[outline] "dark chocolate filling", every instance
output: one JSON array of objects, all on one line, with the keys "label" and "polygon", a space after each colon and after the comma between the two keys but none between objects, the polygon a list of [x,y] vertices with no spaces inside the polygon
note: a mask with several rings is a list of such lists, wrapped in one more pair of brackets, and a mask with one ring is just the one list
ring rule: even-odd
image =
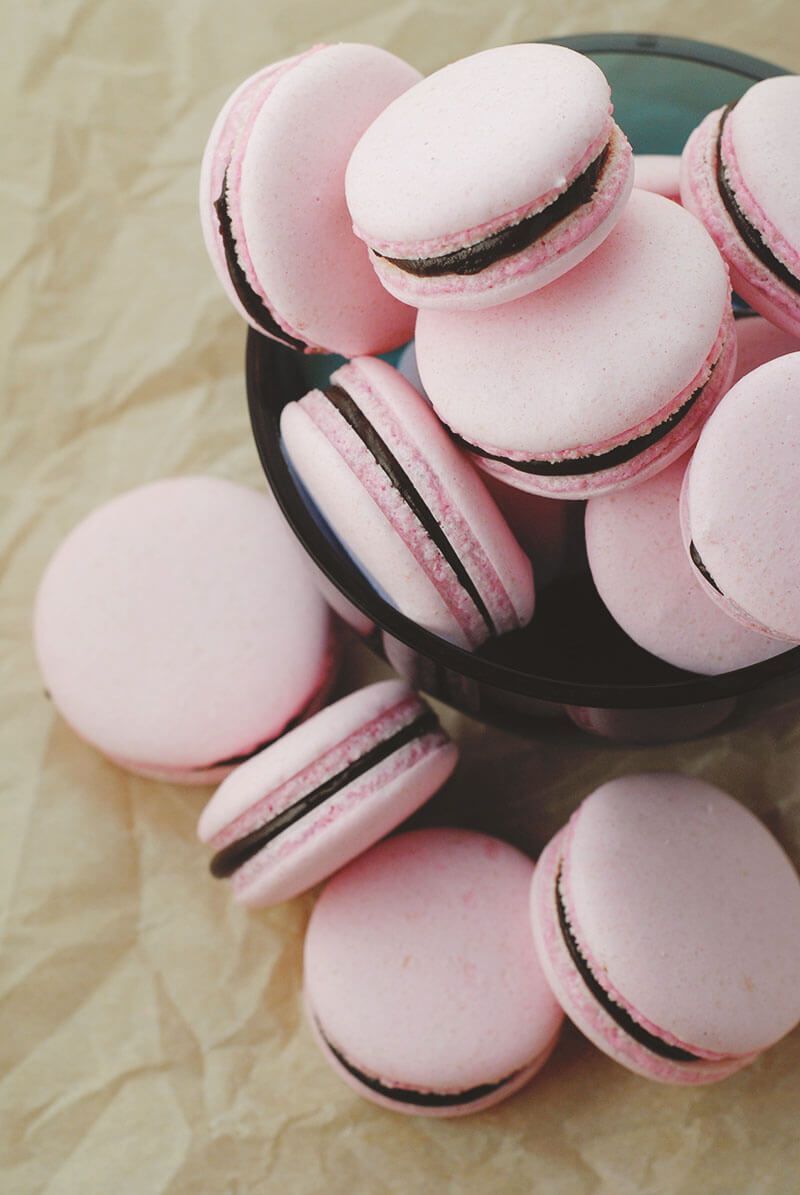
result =
[{"label": "dark chocolate filling", "polygon": [[356,1079],[371,1090],[389,1099],[399,1103],[421,1107],[454,1107],[478,1101],[496,1091],[512,1081],[520,1072],[516,1071],[497,1082],[478,1085],[460,1092],[452,1093],[441,1093],[422,1091],[404,1087],[387,1085],[360,1070],[345,1057],[326,1037],[317,1023],[317,1027],[327,1046],[338,1062]]},{"label": "dark chocolate filling", "polygon": [[499,230],[473,245],[461,248],[442,255],[426,258],[395,258],[386,256],[373,249],[373,253],[408,273],[419,276],[431,277],[448,274],[469,275],[478,273],[500,260],[516,254],[529,247],[553,226],[592,199],[609,153],[609,143],[601,152],[573,182],[567,189],[545,208],[524,218],[516,224]]},{"label": "dark chocolate filling", "polygon": [[720,197],[740,236],[755,257],[780,280],[796,293],[800,294],[800,281],[772,251],[766,243],[758,229],[753,226],[744,214],[739,206],[736,196],[727,179],[727,167],[723,159],[721,144],[724,125],[735,104],[729,104],[723,112],[720,122],[716,148],[716,178]]},{"label": "dark chocolate filling", "polygon": [[427,708],[421,715],[401,728],[389,738],[377,744],[335,775],[326,780],[311,792],[307,793],[269,821],[218,852],[211,860],[210,871],[217,878],[228,878],[276,837],[346,786],[352,783],[378,764],[418,737],[435,732],[439,726],[437,716]]},{"label": "dark chocolate filling", "polygon": [[556,900],[559,924],[564,942],[579,974],[594,998],[617,1025],[627,1034],[644,1047],[661,1057],[678,1062],[691,1062],[700,1061],[699,1057],[678,1047],[673,1046],[652,1034],[636,1021],[604,991],[582,954],[570,927],[560,888],[561,880],[560,868],[556,880]]},{"label": "dark chocolate filling", "polygon": [[229,276],[239,299],[246,311],[262,330],[289,347],[299,350],[304,350],[308,347],[303,341],[291,335],[281,328],[261,299],[252,288],[239,262],[228,208],[226,191],[227,170],[223,180],[221,192],[214,205],[218,220]]},{"label": "dark chocolate filling", "polygon": [[[665,437],[689,412],[711,379],[711,374],[706,382],[691,394],[685,403],[649,432],[603,453],[576,458],[553,461],[534,460],[518,461],[488,452],[453,433],[454,439],[468,451],[484,458],[502,463],[518,471],[539,476],[576,476],[596,473],[625,463]],[[712,375],[716,362],[711,367]]]},{"label": "dark chocolate filling", "polygon": [[354,431],[402,497],[444,558],[471,599],[491,635],[497,633],[493,620],[474,582],[447,538],[445,532],[403,468],[379,434],[362,412],[349,394],[341,386],[333,385],[325,391],[327,398]]},{"label": "dark chocolate filling", "polygon": [[689,545],[689,553],[693,564],[706,580],[716,591],[722,595],[722,590],[711,575],[704,563],[693,541]]}]

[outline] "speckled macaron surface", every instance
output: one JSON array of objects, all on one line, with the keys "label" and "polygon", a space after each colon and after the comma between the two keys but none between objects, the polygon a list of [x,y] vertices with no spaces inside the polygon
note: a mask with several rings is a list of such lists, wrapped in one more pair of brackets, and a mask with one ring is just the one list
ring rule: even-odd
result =
[{"label": "speckled macaron surface", "polygon": [[305,998],[311,1024],[324,1053],[339,1074],[362,1095],[394,1111],[437,1116],[460,1115],[492,1105],[519,1088],[542,1065],[554,1045],[561,1023],[561,1012],[547,987],[533,948],[528,915],[528,895],[534,864],[516,849],[485,835],[454,829],[428,829],[389,838],[342,871],[327,885],[311,916],[305,945]]},{"label": "speckled macaron surface", "polygon": [[35,646],[44,681],[59,712],[79,735],[129,770],[188,783],[206,783],[221,779],[238,762],[317,706],[330,681],[335,657],[329,610],[310,579],[303,558],[271,496],[210,476],[160,480],[123,494],[94,511],[65,538],[50,561],[38,589],[34,617]]}]

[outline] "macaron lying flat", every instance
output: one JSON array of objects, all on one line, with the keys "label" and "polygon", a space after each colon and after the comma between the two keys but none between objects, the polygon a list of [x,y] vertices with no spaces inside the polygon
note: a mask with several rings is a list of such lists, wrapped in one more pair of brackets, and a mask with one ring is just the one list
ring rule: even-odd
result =
[{"label": "macaron lying flat", "polygon": [[555,1044],[562,1021],[561,1011],[547,987],[534,951],[527,904],[534,864],[516,849],[485,835],[454,829],[428,829],[389,838],[331,879],[311,914],[305,945],[305,1002],[311,1026],[324,1055],[343,1080],[362,1096],[393,1111],[436,1117],[458,1116],[488,1108],[519,1089],[543,1065]]},{"label": "macaron lying flat", "polygon": [[287,900],[329,876],[398,825],[438,790],[454,769],[458,753],[429,707],[402,681],[389,680],[362,689],[329,706],[240,767],[223,782],[199,819],[198,836],[216,849],[210,870],[217,878],[230,878],[235,900],[256,908]]},{"label": "macaron lying flat", "polygon": [[681,160],[680,155],[634,154],[634,187],[659,194],[676,202],[680,202],[680,174]]},{"label": "macaron lying flat", "polygon": [[681,488],[688,461],[681,459],[649,480],[624,491],[591,499],[587,505],[585,525],[589,564],[598,593],[617,623],[641,647],[675,666],[706,675],[715,675],[754,664],[787,650],[788,644],[744,627],[729,616],[704,592],[682,542],[679,512]]},{"label": "macaron lying flat", "polygon": [[183,783],[212,783],[319,706],[333,678],[338,655],[330,615],[274,502],[268,495],[208,476],[162,480],[120,495],[91,514],[66,537],[50,561],[37,592],[34,617],[35,644],[43,679],[59,712],[81,737],[129,771]]},{"label": "macaron lying flat", "polygon": [[706,418],[730,383],[736,354],[727,270],[712,240],[694,217],[661,196],[634,190],[620,222],[589,258],[542,291],[494,309],[475,312],[420,311],[414,340],[421,378],[435,410],[485,471],[518,488],[546,496],[581,499],[646,479],[678,457],[695,441]]},{"label": "macaron lying flat", "polygon": [[602,1051],[638,1074],[666,1083],[693,1085],[716,1082],[746,1065],[792,1029],[800,1018],[800,881],[783,849],[753,814],[716,787],[691,777],[666,772],[613,779],[586,798],[564,829],[549,844],[538,863],[532,887],[532,918],[538,953],[548,981],[568,1016]]},{"label": "macaron lying flat", "polygon": [[346,192],[355,232],[367,243],[378,277],[395,297],[419,307],[476,308],[502,303],[545,285],[583,259],[606,237],[621,213],[632,183],[632,155],[626,139],[613,120],[608,83],[599,68],[589,59],[564,47],[539,44],[522,44],[487,50],[442,68],[387,107],[362,136],[347,167]]},{"label": "macaron lying flat", "polygon": [[796,134],[800,121],[800,77],[788,75],[767,79],[754,85],[736,103],[710,113],[690,137],[683,153],[681,190],[683,203],[703,221],[729,264],[734,288],[759,312],[789,333],[800,336],[800,139]]},{"label": "macaron lying flat", "polygon": [[706,593],[730,615],[753,630],[800,644],[800,538],[797,533],[797,507],[800,490],[800,353],[791,353],[771,361],[746,375],[730,390],[703,430],[685,478],[681,506],[683,539],[698,578]]},{"label": "macaron lying flat", "polygon": [[792,335],[761,317],[754,315],[737,318],[735,322],[737,345],[737,361],[733,384],[752,371],[771,360],[789,353],[800,351],[800,335]]},{"label": "macaron lying flat", "polygon": [[281,427],[284,449],[296,474],[333,530],[364,571],[398,609],[424,627],[461,646],[475,648],[487,638],[526,625],[533,613],[534,595],[531,566],[476,473],[448,437],[425,400],[396,370],[380,360],[362,357],[336,370],[326,391],[316,390],[282,410]]},{"label": "macaron lying flat", "polygon": [[318,47],[267,67],[246,80],[229,98],[213,126],[203,159],[200,182],[200,214],[206,246],[219,279],[237,310],[254,328],[295,349],[351,354],[389,350],[409,339],[413,332],[413,312],[399,304],[376,282],[365,248],[352,233],[344,195],[344,171],[355,142],[381,110],[421,77],[411,66],[380,48],[352,43]]}]

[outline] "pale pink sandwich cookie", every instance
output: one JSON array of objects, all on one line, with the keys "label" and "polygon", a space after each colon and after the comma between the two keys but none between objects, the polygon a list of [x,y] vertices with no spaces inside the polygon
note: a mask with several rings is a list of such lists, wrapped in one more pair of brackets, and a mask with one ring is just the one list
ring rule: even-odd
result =
[{"label": "pale pink sandwich cookie", "polygon": [[681,159],[679,155],[654,154],[638,154],[634,154],[634,187],[659,194],[680,204],[680,175]]},{"label": "pale pink sandwich cookie", "polygon": [[780,356],[800,351],[800,333],[792,335],[763,318],[756,315],[739,316],[735,321],[737,345],[737,361],[733,384],[758,367]]},{"label": "pale pink sandwich cookie", "polygon": [[739,101],[710,113],[689,138],[683,154],[681,190],[683,203],[703,221],[729,264],[734,289],[759,312],[789,333],[800,336],[800,109],[800,77],[789,75],[766,79],[752,86]]},{"label": "pale pink sandwich cookie", "polygon": [[511,485],[544,496],[580,499],[645,480],[682,454],[697,439],[701,426],[730,383],[736,352],[727,270],[710,236],[693,216],[663,197],[635,189],[618,225],[592,255],[546,289],[492,310],[472,312],[420,311],[414,342],[421,379],[436,411],[481,468]]},{"label": "pale pink sandwich cookie", "polygon": [[800,537],[798,533],[798,497],[800,490],[800,352],[778,357],[746,375],[728,393],[703,430],[685,478],[681,506],[683,538],[698,579],[705,591],[730,615],[754,631],[800,644]]},{"label": "pale pink sandwich cookie", "polygon": [[305,1003],[311,1027],[326,1059],[343,1080],[360,1095],[392,1111],[435,1117],[460,1116],[490,1107],[518,1090],[541,1068],[555,1045],[562,1021],[561,1011],[549,990],[534,951],[527,906],[534,864],[518,850],[493,838],[460,829],[425,829],[387,839],[340,872],[325,888],[310,918],[305,945]]},{"label": "pale pink sandwich cookie", "polygon": [[146,776],[190,784],[217,783],[238,764],[320,707],[335,675],[338,652],[329,611],[310,578],[303,559],[273,499],[265,494],[212,477],[183,477],[155,482],[121,495],[94,511],[66,537],[48,564],[37,593],[34,616],[35,646],[44,682],[59,712],[79,735],[119,765]]},{"label": "pale pink sandwich cookie", "polygon": [[200,181],[200,214],[206,246],[220,281],[238,312],[256,329],[296,350],[344,353],[382,352],[401,345],[413,335],[413,312],[395,301],[377,282],[363,244],[353,235],[344,195],[344,174],[348,158],[359,137],[384,107],[421,78],[414,68],[382,49],[364,44],[319,46],[258,71],[233,92],[214,123],[204,155]]},{"label": "pale pink sandwich cookie", "polygon": [[216,878],[230,878],[233,897],[242,904],[257,908],[288,900],[323,880],[388,833],[432,796],[453,772],[458,753],[433,712],[403,681],[389,680],[364,688],[329,706],[248,761],[225,780],[204,810],[198,825],[198,837],[215,849],[210,871]]},{"label": "pale pink sandwich cookie", "polygon": [[715,786],[690,776],[654,772],[609,781],[585,799],[566,827],[549,844],[536,867],[531,897],[533,927],[539,958],[552,990],[569,1017],[603,1052],[638,1074],[664,1083],[692,1085],[708,1084],[732,1075],[785,1035],[800,1021],[800,880],[781,846],[751,812]]},{"label": "pale pink sandwich cookie", "polygon": [[789,644],[748,629],[725,613],[706,593],[683,546],[679,514],[680,496],[687,461],[682,458],[654,477],[632,488],[591,499],[587,505],[585,524],[588,557],[593,579],[600,597],[618,624],[641,647],[676,667],[707,675],[716,675],[763,661],[787,650]]},{"label": "pale pink sandwich cookie", "polygon": [[334,372],[327,390],[315,390],[283,409],[280,423],[284,449],[293,469],[323,517],[363,571],[395,607],[422,626],[463,647],[475,648],[489,637],[527,625],[533,613],[534,595],[531,566],[469,461],[455,448],[425,399],[394,369],[380,359],[358,358]]},{"label": "pale pink sandwich cookie", "polygon": [[564,46],[520,44],[484,51],[442,68],[389,105],[362,136],[347,167],[346,192],[355,232],[368,244],[374,268],[387,290],[401,300],[419,307],[473,308],[493,306],[542,287],[574,266],[600,244],[619,218],[632,184],[632,155],[627,140],[613,120],[609,86],[597,64]]}]

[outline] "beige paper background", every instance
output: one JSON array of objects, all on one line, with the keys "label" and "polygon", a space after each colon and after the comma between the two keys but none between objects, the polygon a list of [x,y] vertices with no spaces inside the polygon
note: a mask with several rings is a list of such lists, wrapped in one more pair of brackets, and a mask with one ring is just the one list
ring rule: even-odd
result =
[{"label": "beige paper background", "polygon": [[[233,908],[222,885],[211,882],[193,828],[206,794],[130,778],[74,739],[44,698],[29,644],[30,607],[37,578],[60,537],[95,504],[141,481],[200,470],[261,485],[242,394],[243,329],[218,290],[202,249],[195,208],[198,162],[214,113],[234,84],[262,64],[320,40],[374,40],[426,70],[488,45],[557,33],[633,29],[690,35],[727,44],[800,69],[800,11],[795,0],[767,2],[503,3],[342,0],[338,4],[93,0],[28,1],[2,5],[3,236],[0,287],[3,386],[0,691],[0,906],[3,911],[0,989],[0,1190],[90,1195],[416,1192],[667,1193],[790,1193],[800,1187],[800,1032],[721,1087],[689,1092],[652,1086],[618,1068],[568,1028],[550,1065],[525,1092],[490,1113],[450,1123],[401,1118],[362,1103],[338,1082],[315,1051],[300,1016],[301,942],[312,897],[254,916]],[[453,716],[447,719],[463,742],[463,764],[431,815],[493,830],[536,852],[580,797],[603,778],[644,767],[679,767],[719,782],[758,811],[800,862],[800,721],[790,708],[748,730],[685,746],[642,751],[599,747],[587,738],[569,750],[531,745]],[[354,684],[379,671],[365,650],[352,648],[345,683]]]}]

